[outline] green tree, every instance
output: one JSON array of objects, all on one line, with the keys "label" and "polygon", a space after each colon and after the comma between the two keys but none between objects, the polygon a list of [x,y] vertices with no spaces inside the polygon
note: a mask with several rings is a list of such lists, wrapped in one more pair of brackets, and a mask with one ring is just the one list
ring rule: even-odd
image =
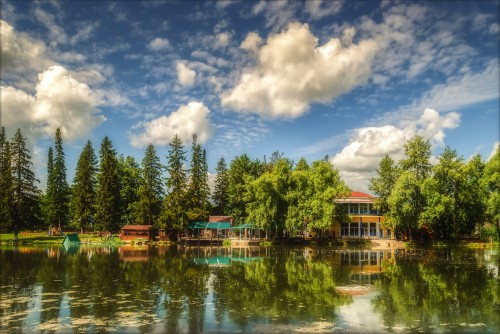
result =
[{"label": "green tree", "polygon": [[290,178],[290,187],[287,194],[288,210],[285,224],[286,228],[292,235],[306,230],[307,220],[308,215],[307,208],[307,200],[309,197],[310,192],[309,183],[309,174],[310,168],[305,159],[301,158],[291,173]]},{"label": "green tree", "polygon": [[120,188],[118,170],[119,169],[115,151],[109,138],[106,136],[102,141],[99,153],[100,162],[99,169],[99,173],[97,179],[97,200],[96,221],[96,225],[101,231],[106,230],[113,232],[119,231],[120,225]]},{"label": "green tree", "polygon": [[228,200],[229,202],[228,193],[228,189],[229,183],[227,166],[223,157],[221,157],[217,164],[215,182],[214,190],[212,198],[214,205],[214,213],[217,215],[223,215],[227,212],[228,208]]},{"label": "green tree", "polygon": [[500,144],[496,150],[493,156],[487,161],[484,172],[482,181],[488,192],[487,197],[486,210],[487,220],[494,226],[495,230],[491,235],[498,240],[500,237]]},{"label": "green tree", "polygon": [[377,176],[370,178],[369,183],[369,188],[372,193],[378,197],[374,204],[374,208],[378,210],[382,213],[388,212],[389,210],[388,199],[398,176],[398,171],[393,160],[390,156],[386,154],[379,164],[379,168],[376,170]]},{"label": "green tree", "polygon": [[197,135],[193,133],[191,153],[192,153],[189,183],[187,190],[187,207],[186,209],[189,221],[198,221],[208,219],[208,199],[209,193],[207,179],[207,172],[204,163],[206,166],[206,155],[204,155],[201,145],[197,143]]},{"label": "green tree", "polygon": [[67,226],[69,211],[69,188],[66,177],[65,154],[64,156],[62,137],[60,129],[58,127],[55,133],[54,151],[55,151],[53,166],[53,173],[52,177],[53,187],[52,200],[54,211],[54,220],[58,223],[59,229]]},{"label": "green tree", "polygon": [[39,222],[39,201],[40,191],[36,185],[38,181],[32,169],[32,164],[31,157],[25,143],[25,139],[22,134],[19,128],[13,138],[11,144],[11,153],[13,177],[12,183],[13,195],[12,203],[13,213],[13,228],[16,242],[19,230],[23,228],[32,228]]},{"label": "green tree", "polygon": [[55,225],[57,221],[56,216],[56,210],[54,201],[55,199],[55,191],[54,168],[53,149],[51,146],[48,151],[47,164],[47,183],[46,190],[45,194],[42,199],[42,210],[47,224],[50,228]]},{"label": "green tree", "polygon": [[186,205],[187,180],[186,171],[184,167],[186,160],[184,148],[181,140],[176,134],[169,144],[170,148],[167,158],[167,168],[168,176],[166,184],[167,186],[167,194],[164,201],[163,210],[160,222],[161,226],[164,228],[179,230],[185,227],[189,221],[185,211]]},{"label": "green tree", "polygon": [[97,166],[97,159],[91,143],[89,139],[81,152],[78,160],[72,187],[72,193],[70,205],[73,225],[82,231],[92,226],[96,210],[96,206]]},{"label": "green tree", "polygon": [[141,171],[139,165],[133,157],[120,155],[118,162],[120,185],[121,225],[134,224],[136,221],[138,209],[139,196],[140,178]]},{"label": "green tree", "polygon": [[162,201],[164,194],[162,175],[163,166],[161,165],[160,160],[156,153],[154,146],[150,143],[146,148],[145,155],[142,161],[142,175],[140,179],[140,184],[138,192],[139,198],[137,206],[137,219],[142,222],[142,224],[152,225],[156,224],[161,211]]},{"label": "green tree", "polygon": [[13,223],[13,214],[12,210],[13,206],[13,174],[11,163],[10,143],[6,139],[4,126],[3,128],[2,126],[0,134],[0,230],[6,231],[12,227]]}]

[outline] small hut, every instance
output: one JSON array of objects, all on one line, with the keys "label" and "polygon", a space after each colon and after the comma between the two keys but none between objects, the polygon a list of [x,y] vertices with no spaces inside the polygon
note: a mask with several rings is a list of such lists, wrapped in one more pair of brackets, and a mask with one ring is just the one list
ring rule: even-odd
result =
[{"label": "small hut", "polygon": [[63,240],[63,246],[77,245],[81,243],[80,238],[79,240],[78,234],[74,233],[76,234],[66,234],[65,238]]},{"label": "small hut", "polygon": [[156,237],[158,232],[156,228],[150,225],[126,225],[121,228],[120,239],[123,240],[132,240],[141,239],[145,241],[154,241],[155,237]]}]

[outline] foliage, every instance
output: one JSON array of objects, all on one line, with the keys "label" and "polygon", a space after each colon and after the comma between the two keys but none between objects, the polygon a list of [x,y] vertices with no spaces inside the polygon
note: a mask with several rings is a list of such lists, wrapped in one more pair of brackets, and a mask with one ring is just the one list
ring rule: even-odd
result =
[{"label": "foliage", "polygon": [[160,226],[166,229],[182,229],[188,224],[188,218],[185,210],[186,204],[187,180],[186,171],[184,168],[184,164],[186,160],[184,148],[181,140],[176,134],[169,144],[170,148],[167,158],[167,164],[166,168],[169,176],[166,183],[168,192],[163,204],[163,208],[162,215],[160,219]]},{"label": "foliage", "polygon": [[2,126],[0,134],[0,230],[7,230],[11,228],[13,224],[13,174],[11,162],[11,155],[10,144],[6,139],[5,130]]},{"label": "foliage", "polygon": [[187,189],[186,200],[187,204],[186,209],[189,221],[204,221],[208,219],[209,209],[209,202],[208,200],[210,193],[208,186],[208,171],[206,165],[206,153],[197,142],[197,137],[194,133],[193,138],[191,151],[192,153],[190,174],[189,177],[189,183]]},{"label": "foliage", "polygon": [[215,185],[213,194],[212,198],[214,205],[213,212],[217,215],[224,215],[228,209],[228,188],[229,184],[228,175],[228,171],[227,166],[223,157],[221,157],[217,164],[216,172]]},{"label": "foliage", "polygon": [[374,204],[374,208],[378,210],[382,213],[389,212],[389,206],[388,201],[389,197],[397,179],[398,175],[398,170],[395,165],[394,161],[390,156],[386,154],[379,164],[379,168],[376,170],[377,176],[370,178],[369,183],[369,189],[378,197]]},{"label": "foliage", "polygon": [[121,221],[120,225],[134,224],[139,220],[138,209],[139,196],[140,176],[140,169],[138,164],[133,157],[129,156],[125,158],[121,154],[118,160],[118,162],[120,185],[120,202],[121,208],[120,213]]},{"label": "foliage", "polygon": [[160,160],[153,145],[149,144],[146,149],[144,157],[142,161],[142,174],[139,180],[140,183],[138,191],[139,198],[137,203],[136,220],[142,224],[152,225],[156,224],[161,211],[162,201],[164,194],[162,175],[163,166],[161,165]]},{"label": "foliage", "polygon": [[78,228],[83,231],[89,228],[93,227],[93,218],[96,212],[96,205],[97,167],[97,160],[90,139],[83,148],[78,160],[72,186],[70,206],[70,210],[73,224],[73,227]]},{"label": "foliage", "polygon": [[500,145],[498,145],[494,154],[486,164],[484,171],[483,177],[481,181],[484,185],[487,191],[486,210],[486,215],[489,222],[492,225],[496,228],[496,240],[500,239]]},{"label": "foliage", "polygon": [[101,143],[101,147],[99,153],[100,162],[99,165],[99,173],[97,179],[97,193],[96,226],[99,230],[104,231],[117,232],[120,227],[120,182],[118,173],[119,171],[118,161],[116,157],[116,153],[108,136],[106,136]]}]

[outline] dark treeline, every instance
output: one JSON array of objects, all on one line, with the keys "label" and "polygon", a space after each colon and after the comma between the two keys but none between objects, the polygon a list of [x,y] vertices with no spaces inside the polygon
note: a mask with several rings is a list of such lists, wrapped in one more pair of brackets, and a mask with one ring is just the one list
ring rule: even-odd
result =
[{"label": "dark treeline", "polygon": [[[191,221],[207,221],[209,215],[232,215],[236,224],[250,223],[271,235],[281,238],[309,231],[319,235],[331,227],[335,219],[340,222],[349,219],[344,209],[335,202],[336,198],[348,196],[350,191],[337,170],[326,158],[308,164],[304,158],[295,163],[279,152],[273,153],[269,160],[250,159],[246,154],[235,157],[228,165],[222,157],[217,163],[214,189],[210,192],[206,153],[193,134],[190,157],[179,136],[175,136],[170,143],[164,166],[153,145],[149,144],[140,163],[130,156],[118,155],[108,136],[103,139],[97,152],[88,140],[79,155],[73,180],[68,185],[62,134],[58,128],[55,133],[54,146],[49,148],[47,159],[47,182],[45,194],[41,192],[33,171],[30,153],[25,146],[25,139],[19,129],[9,142],[3,127],[0,136],[0,228],[4,231],[36,230],[57,227],[61,230],[76,229],[83,231],[117,231],[125,224],[147,224],[175,232],[185,228]],[[375,205],[386,215],[386,227],[402,232],[410,239],[417,230],[437,238],[454,238],[468,236],[478,231],[498,239],[500,220],[500,160],[499,151],[486,163],[478,156],[466,162],[448,147],[434,166],[430,163],[430,143],[417,135],[405,144],[405,157],[397,164],[387,155],[381,162],[376,176],[370,180],[370,190],[380,198]]]}]

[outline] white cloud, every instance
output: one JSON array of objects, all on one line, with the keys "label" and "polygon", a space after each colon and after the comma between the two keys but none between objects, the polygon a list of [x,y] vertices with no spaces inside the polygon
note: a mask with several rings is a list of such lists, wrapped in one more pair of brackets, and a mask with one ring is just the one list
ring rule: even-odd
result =
[{"label": "white cloud", "polygon": [[231,38],[231,34],[227,32],[223,32],[216,35],[214,47],[217,48],[222,48],[226,47],[229,43]]},{"label": "white cloud", "polygon": [[407,121],[397,126],[391,125],[387,125],[376,127],[366,127],[353,130],[351,138],[347,146],[334,156],[331,161],[340,171],[345,181],[351,188],[363,191],[368,191],[368,179],[376,174],[376,169],[384,155],[387,154],[396,162],[401,159],[404,155],[403,143],[415,135],[418,134],[429,140],[435,145],[444,145],[445,130],[455,128],[459,125],[460,117],[458,113],[452,112],[441,115],[436,111],[432,109],[425,109],[419,118],[411,121]]},{"label": "white cloud", "polygon": [[34,141],[40,136],[53,136],[57,127],[61,128],[64,139],[70,142],[80,138],[85,138],[93,128],[102,123],[105,119],[97,108],[100,102],[96,94],[86,85],[73,78],[66,69],[60,66],[53,66],[39,75],[39,81],[35,88],[36,94],[32,96],[25,92],[12,87],[1,87],[1,98],[2,120],[6,127],[13,128],[22,128],[24,134],[28,137],[32,137]]},{"label": "white cloud", "polygon": [[320,19],[326,16],[338,13],[343,5],[343,1],[328,1],[317,0],[313,1],[305,1],[305,11],[309,14],[312,19]]},{"label": "white cloud", "polygon": [[240,48],[248,51],[252,51],[254,52],[258,51],[259,46],[261,45],[262,41],[261,37],[256,33],[255,32],[251,32],[249,33],[248,33],[244,41],[241,43]]},{"label": "white cloud", "polygon": [[188,67],[187,66],[187,65],[181,62],[177,62],[176,70],[177,72],[177,77],[180,84],[184,87],[189,87],[193,86],[196,76],[196,72]]},{"label": "white cloud", "polygon": [[41,23],[48,29],[49,33],[50,40],[55,44],[60,43],[67,43],[68,37],[64,31],[56,22],[56,17],[52,14],[41,9],[42,8],[37,8],[34,10],[34,14],[37,20]]},{"label": "white cloud", "polygon": [[496,153],[499,148],[500,144],[500,142],[495,142],[493,145],[492,151],[490,153],[487,159],[488,160],[490,160]]},{"label": "white cloud", "polygon": [[144,147],[150,143],[161,146],[169,144],[173,137],[177,134],[185,145],[191,142],[193,134],[197,134],[198,142],[201,144],[205,143],[210,137],[213,131],[212,126],[208,118],[210,111],[203,103],[191,101],[186,105],[181,107],[167,116],[161,116],[150,121],[137,123],[134,127],[136,129],[142,129],[142,133],[132,134],[129,137],[131,145],[135,147]]},{"label": "white cloud", "polygon": [[371,73],[371,62],[379,47],[375,40],[365,40],[347,47],[343,46],[338,38],[331,38],[326,44],[318,46],[318,39],[311,33],[307,24],[292,23],[281,33],[269,37],[266,44],[259,49],[259,65],[243,73],[236,87],[221,96],[222,105],[241,112],[253,112],[270,117],[296,118],[305,113],[312,102],[328,102],[360,85],[366,83]]},{"label": "white cloud", "polygon": [[153,51],[159,51],[168,49],[170,46],[169,40],[167,39],[156,37],[158,38],[153,39],[148,45],[148,48]]}]

